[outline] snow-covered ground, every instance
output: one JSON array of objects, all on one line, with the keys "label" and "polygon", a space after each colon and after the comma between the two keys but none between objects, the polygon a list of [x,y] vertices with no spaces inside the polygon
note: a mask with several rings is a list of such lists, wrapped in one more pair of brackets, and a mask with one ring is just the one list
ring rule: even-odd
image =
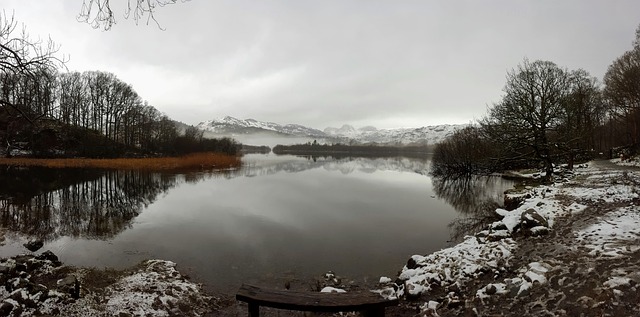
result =
[{"label": "snow-covered ground", "polygon": [[5,282],[5,287],[0,288],[0,316],[7,316],[149,316],[201,316],[210,311],[212,297],[205,295],[200,286],[188,280],[177,271],[175,263],[161,260],[149,260],[142,263],[133,271],[109,271],[63,266],[52,252],[47,251],[38,255],[21,255],[6,259],[0,260],[0,278]]},{"label": "snow-covered ground", "polygon": [[625,160],[619,158],[611,160],[611,162],[617,165],[622,166],[636,167],[640,167],[640,156],[636,156],[629,159],[625,159]]},{"label": "snow-covered ground", "polygon": [[515,210],[495,210],[502,220],[493,223],[485,230],[465,239],[462,243],[425,256],[414,254],[403,268],[397,279],[381,278],[381,288],[375,291],[388,298],[400,297],[408,299],[402,304],[417,308],[423,316],[489,315],[510,316],[606,316],[640,316],[640,304],[637,286],[640,281],[640,201],[639,197],[640,171],[615,169],[607,162],[580,166],[572,173],[557,177],[554,184],[527,188],[514,195],[523,201]]}]

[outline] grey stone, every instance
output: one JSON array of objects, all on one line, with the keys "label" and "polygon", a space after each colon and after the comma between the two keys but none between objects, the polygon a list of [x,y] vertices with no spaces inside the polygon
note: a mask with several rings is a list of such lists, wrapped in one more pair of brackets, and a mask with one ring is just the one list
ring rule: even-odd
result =
[{"label": "grey stone", "polygon": [[534,209],[529,209],[524,212],[521,215],[520,221],[520,225],[525,229],[529,229],[534,227],[539,226],[549,227],[548,221],[543,217]]},{"label": "grey stone", "polygon": [[0,304],[0,316],[9,316],[11,313],[14,307],[14,305],[8,302],[2,302],[4,303]]},{"label": "grey stone", "polygon": [[495,285],[491,284],[490,284],[486,287],[486,291],[485,291],[487,295],[493,295],[497,293],[497,289]]},{"label": "grey stone", "polygon": [[24,244],[24,247],[28,249],[29,251],[34,252],[38,250],[44,246],[44,242],[41,240],[33,240]]}]

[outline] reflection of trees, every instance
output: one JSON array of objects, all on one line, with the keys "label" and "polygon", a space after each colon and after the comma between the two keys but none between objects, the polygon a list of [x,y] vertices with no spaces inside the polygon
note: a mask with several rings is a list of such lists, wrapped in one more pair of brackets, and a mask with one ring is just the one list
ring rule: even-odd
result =
[{"label": "reflection of trees", "polygon": [[433,187],[436,195],[454,207],[462,216],[454,220],[449,226],[452,232],[452,240],[457,241],[465,236],[479,231],[483,229],[489,224],[499,219],[495,211],[503,202],[504,197],[503,190],[512,186],[512,182],[503,179],[499,177],[471,176],[470,177],[452,178],[433,178]]},{"label": "reflection of trees", "polygon": [[[103,239],[112,237],[128,227],[133,219],[160,194],[175,186],[182,178],[173,175],[135,171],[111,171],[91,172],[65,169],[61,170],[32,169],[11,172],[9,176],[13,179],[20,179],[23,188],[27,187],[26,180],[32,180],[32,191],[22,193],[18,196],[11,190],[0,189],[0,225],[12,231],[18,232],[45,240],[51,240],[61,236],[81,237]],[[0,179],[9,177],[5,172],[0,172]],[[31,196],[25,196],[25,193],[31,193]]]}]

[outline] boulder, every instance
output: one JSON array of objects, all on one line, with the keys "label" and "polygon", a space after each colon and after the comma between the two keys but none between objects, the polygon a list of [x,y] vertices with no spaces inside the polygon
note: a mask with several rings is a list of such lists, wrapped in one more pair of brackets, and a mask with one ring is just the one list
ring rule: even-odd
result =
[{"label": "boulder", "polygon": [[414,269],[418,267],[417,262],[411,256],[408,261],[406,265],[407,268],[410,269]]},{"label": "boulder", "polygon": [[61,263],[58,258],[52,251],[48,250],[36,256],[36,259],[41,260],[46,260],[51,261],[55,266],[59,266],[62,264]]},{"label": "boulder", "polygon": [[549,227],[548,221],[535,210],[531,208],[521,214],[520,221],[520,225],[522,229],[529,229],[540,226]]},{"label": "boulder", "polygon": [[34,252],[38,250],[44,246],[44,242],[41,240],[33,240],[23,244],[25,248],[27,248],[29,251]]},{"label": "boulder", "polygon": [[11,313],[14,307],[14,305],[6,301],[1,304],[0,305],[0,316],[9,316]]}]

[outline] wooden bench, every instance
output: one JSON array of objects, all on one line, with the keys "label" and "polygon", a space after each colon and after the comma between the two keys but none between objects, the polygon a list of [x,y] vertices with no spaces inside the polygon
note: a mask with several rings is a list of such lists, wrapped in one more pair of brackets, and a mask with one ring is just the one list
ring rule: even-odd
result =
[{"label": "wooden bench", "polygon": [[331,313],[340,312],[359,311],[363,316],[372,317],[382,317],[385,313],[385,307],[398,305],[398,299],[392,300],[384,299],[379,295],[372,293],[331,293],[309,292],[301,292],[285,290],[268,290],[255,286],[243,284],[236,295],[236,300],[248,303],[249,317],[259,317],[259,306],[271,307],[279,309],[303,311],[318,312],[327,312]]}]

